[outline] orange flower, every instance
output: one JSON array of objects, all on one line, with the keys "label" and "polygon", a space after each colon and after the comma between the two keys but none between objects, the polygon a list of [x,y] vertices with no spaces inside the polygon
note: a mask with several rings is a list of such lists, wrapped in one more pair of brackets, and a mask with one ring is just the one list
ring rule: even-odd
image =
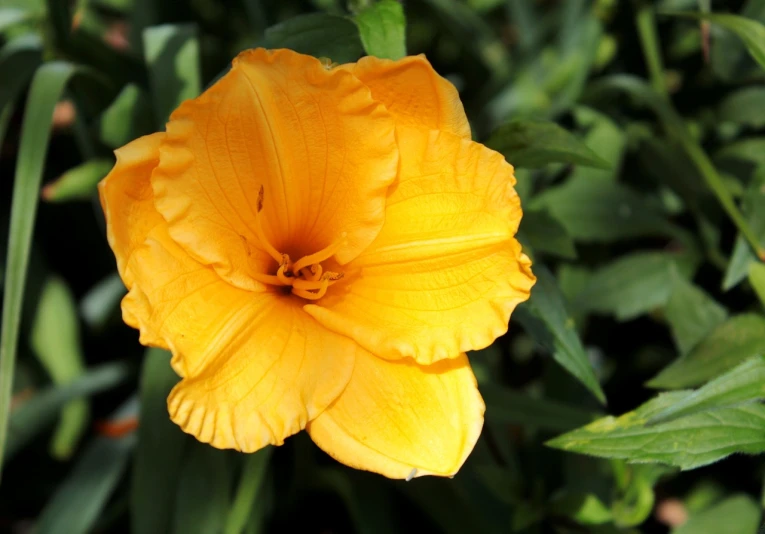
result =
[{"label": "orange flower", "polygon": [[512,168],[502,156],[470,140],[470,130],[455,88],[437,74],[422,56],[393,61],[365,58],[356,63],[328,69],[319,60],[287,50],[256,50],[241,53],[229,73],[198,98],[183,103],[172,115],[166,132],[143,137],[118,150],[116,167],[99,186],[110,240],[122,278],[130,291],[122,303],[124,321],[140,330],[140,343],[171,350],[173,369],[183,378],[168,397],[170,417],[187,432],[216,447],[252,452],[306,429],[317,444],[342,463],[395,478],[456,473],[480,435],[485,409],[464,351],[484,348],[505,331],[512,308],[527,298],[534,281],[529,261],[514,238],[521,216]]}]

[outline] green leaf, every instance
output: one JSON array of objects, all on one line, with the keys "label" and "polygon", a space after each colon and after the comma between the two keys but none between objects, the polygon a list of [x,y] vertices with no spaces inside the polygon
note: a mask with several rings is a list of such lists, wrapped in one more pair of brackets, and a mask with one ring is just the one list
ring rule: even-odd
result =
[{"label": "green leaf", "polygon": [[76,200],[89,200],[97,191],[96,185],[110,171],[114,164],[113,159],[93,159],[67,171],[55,181],[45,186],[42,191],[42,196],[44,200],[55,203]]},{"label": "green leaf", "polygon": [[402,4],[396,0],[381,0],[360,11],[354,18],[359,30],[360,38],[365,50],[368,55],[386,59],[397,60],[406,56],[406,20]]},{"label": "green leaf", "polygon": [[170,366],[170,353],[159,349],[149,349],[145,353],[140,383],[141,421],[138,431],[139,440],[136,448],[131,477],[130,497],[131,531],[137,534],[164,534],[169,531],[185,443],[185,434],[170,420],[167,409],[167,396],[179,379]]},{"label": "green leaf", "polygon": [[[58,488],[43,510],[35,528],[36,534],[58,534],[65,530],[67,534],[84,534],[93,530],[94,525],[111,494],[115,489],[127,464],[136,441],[135,434],[129,434],[119,438],[107,437],[96,438],[86,449],[70,474]],[[112,418],[116,421],[135,416],[137,409],[135,402],[128,401]]]},{"label": "green leaf", "polygon": [[537,281],[532,290],[530,299],[523,307],[516,310],[514,317],[541,346],[548,350],[556,361],[583,384],[601,403],[605,403],[605,397],[577,333],[574,322],[566,309],[564,298],[552,274],[542,266],[535,266]]},{"label": "green leaf", "polygon": [[344,17],[319,13],[314,13],[293,17],[267,29],[265,33],[265,46],[269,48],[288,48],[298,52],[320,58],[326,57],[339,64],[356,61],[362,54],[363,48],[358,28],[351,20]]},{"label": "green leaf", "polygon": [[42,59],[41,40],[33,35],[25,35],[7,42],[0,50],[0,78],[3,82],[0,86],[0,149],[2,146],[12,114],[14,103],[22,89],[26,86]]},{"label": "green leaf", "polygon": [[13,7],[2,7],[0,10],[0,32],[1,32],[15,25],[26,21],[31,18],[33,14],[26,10]]},{"label": "green leaf", "polygon": [[198,96],[201,91],[200,66],[200,46],[195,25],[165,24],[144,29],[143,42],[146,63],[149,70],[149,78],[154,103],[155,117],[158,122],[157,126],[163,128],[171,113],[183,101]]},{"label": "green leaf", "polygon": [[129,84],[124,87],[108,108],[104,111],[99,120],[99,129],[101,141],[112,149],[116,149],[141,136],[150,133],[153,129],[154,122],[150,99],[141,88],[134,84]]},{"label": "green leaf", "polygon": [[660,252],[639,252],[624,256],[595,271],[587,286],[579,293],[574,303],[576,309],[586,312],[596,312],[615,315],[618,320],[627,321],[666,305],[672,293],[675,279],[674,269],[679,267],[684,258],[680,255]]},{"label": "green leaf", "polygon": [[756,166],[760,166],[765,165],[765,137],[752,137],[735,141],[724,146],[715,153],[715,159],[722,160],[742,160],[751,163]]},{"label": "green leaf", "polygon": [[[744,194],[742,209],[748,223],[759,240],[765,247],[765,180],[759,176],[755,176]],[[759,261],[743,237],[739,235],[736,240],[731,257],[726,270],[722,286],[723,290],[727,291],[734,287],[747,277],[750,265]],[[759,147],[765,151],[765,144]]]},{"label": "green leaf", "polygon": [[[43,286],[32,327],[30,345],[36,356],[53,380],[54,384],[60,385],[68,383],[83,375],[85,371],[84,358],[81,347],[76,305],[71,291],[62,279],[54,276],[47,278]],[[81,398],[67,403],[61,414],[61,420],[51,443],[51,452],[54,457],[61,459],[69,458],[86,428],[89,417],[89,410],[87,402]]]},{"label": "green leaf", "polygon": [[665,308],[665,317],[670,327],[675,344],[681,354],[685,354],[707,336],[709,332],[727,319],[727,310],[702,290],[675,272],[671,294]]},{"label": "green leaf", "polygon": [[692,515],[687,522],[672,530],[672,534],[751,534],[757,531],[760,524],[762,512],[756,501],[747,495],[740,494],[732,496],[697,514]]},{"label": "green leaf", "polygon": [[566,492],[557,495],[551,503],[550,510],[553,515],[569,517],[577,523],[583,525],[599,525],[613,521],[613,515],[610,509],[595,495],[591,493],[577,492]]},{"label": "green leaf", "polygon": [[594,414],[562,403],[542,398],[537,398],[500,386],[488,383],[482,383],[479,388],[487,408],[486,416],[490,420],[504,423],[556,431],[566,431],[593,421]]},{"label": "green leaf", "polygon": [[534,210],[526,210],[521,221],[520,233],[532,250],[536,252],[543,252],[567,259],[576,259],[576,250],[573,240],[566,232],[562,225],[546,211]]},{"label": "green leaf", "polygon": [[502,153],[510,163],[519,168],[539,168],[551,163],[560,163],[608,169],[610,164],[602,159],[580,140],[575,136],[555,123],[545,121],[523,120],[515,120],[497,128],[485,143],[489,147]]},{"label": "green leaf", "polygon": [[748,358],[765,353],[765,317],[758,314],[740,314],[732,317],[717,327],[713,331],[685,356],[672,363],[645,385],[653,388],[674,389],[697,386],[733,368]]},{"label": "green leaf", "polygon": [[718,116],[720,121],[726,121],[753,127],[758,128],[765,126],[765,88],[759,87],[748,87],[734,92],[727,96],[721,103],[718,109]]},{"label": "green leaf", "polygon": [[590,180],[604,179],[615,180],[619,175],[626,148],[626,134],[610,117],[593,109],[583,106],[577,106],[574,110],[574,117],[578,125],[586,130],[583,143],[588,147],[596,147],[598,158],[605,163],[606,167],[596,168],[584,166],[575,167],[569,179],[574,180],[585,179]]},{"label": "green leaf", "polygon": [[765,249],[760,246],[759,241],[741,213],[728,186],[703,149],[689,131],[683,119],[672,106],[668,100],[649,86],[642,79],[628,75],[615,75],[600,80],[592,85],[588,94],[589,99],[594,101],[607,100],[613,91],[625,93],[642,105],[651,108],[658,116],[667,132],[684,150],[704,180],[707,187],[714,195],[722,208],[756,253],[765,257]]},{"label": "green leaf", "polygon": [[676,403],[666,408],[653,416],[648,423],[652,424],[681,417],[704,411],[729,407],[765,398],[765,390],[762,385],[765,381],[765,356],[756,356],[742,363],[732,370],[714,379],[696,391],[688,395]]},{"label": "green leaf", "polygon": [[231,475],[227,460],[227,452],[213,448],[208,444],[192,441],[186,448],[177,493],[171,496],[175,497],[175,511],[172,531],[176,534],[204,534],[223,531],[229,506]]},{"label": "green leaf", "polygon": [[5,452],[4,461],[8,461],[12,456],[56,419],[64,405],[73,400],[82,397],[89,396],[114,387],[122,382],[132,374],[132,368],[123,362],[114,362],[89,369],[79,378],[68,384],[57,386],[51,386],[43,390],[13,410],[10,416],[7,446]]},{"label": "green leaf", "polygon": [[226,518],[224,534],[241,534],[252,516],[259,513],[262,518],[263,502],[262,498],[265,476],[267,472],[271,455],[274,447],[267,447],[254,453],[245,455],[244,465],[234,499]]},{"label": "green leaf", "polygon": [[678,230],[659,212],[651,207],[644,198],[634,191],[620,184],[601,180],[578,179],[568,181],[562,185],[550,188],[533,198],[527,209],[536,209],[547,208],[552,216],[562,224],[568,234],[577,240],[589,242],[609,242],[641,236],[678,236]]},{"label": "green leaf", "polygon": [[750,264],[749,269],[748,278],[751,285],[758,297],[761,303],[765,307],[765,264],[763,264],[758,262]]},{"label": "green leaf", "polygon": [[117,273],[114,273],[100,281],[87,292],[80,302],[80,312],[85,322],[89,327],[94,329],[103,328],[112,315],[118,310],[120,301],[126,293],[125,287],[121,279]]},{"label": "green leaf", "polygon": [[666,13],[670,15],[708,20],[725,28],[736,34],[743,42],[752,57],[765,69],[765,26],[759,22],[745,17],[731,14],[713,13]]},{"label": "green leaf", "polygon": [[765,452],[765,406],[756,404],[701,413],[647,427],[647,422],[665,409],[679,402],[690,394],[686,390],[662,394],[633,411],[616,418],[609,416],[549,441],[548,446],[598,457],[623,459],[633,462],[662,463],[679,467],[685,470],[710,464],[736,452],[754,454]]},{"label": "green leaf", "polygon": [[69,80],[76,71],[72,64],[55,61],[41,66],[34,76],[25,108],[11,204],[11,211],[2,313],[2,326],[0,330],[0,455],[4,452],[6,439],[12,387],[21,313],[33,230],[43,169],[46,158],[54,108]]}]

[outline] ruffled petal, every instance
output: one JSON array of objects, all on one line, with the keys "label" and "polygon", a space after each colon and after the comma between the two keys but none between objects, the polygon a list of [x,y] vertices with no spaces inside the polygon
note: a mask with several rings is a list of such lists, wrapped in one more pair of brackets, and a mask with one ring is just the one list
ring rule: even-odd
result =
[{"label": "ruffled petal", "polygon": [[185,431],[214,446],[252,452],[268,444],[281,444],[285,438],[299,431],[338,397],[349,380],[358,346],[350,340],[326,330],[303,312],[297,299],[272,291],[251,292],[235,288],[220,278],[214,270],[195,261],[171,239],[163,227],[158,225],[134,252],[128,266],[135,278],[134,288],[123,302],[124,315],[137,321],[143,339],[145,335],[162,338],[173,353],[172,366],[184,379],[174,388],[168,400],[171,418]]},{"label": "ruffled petal", "polygon": [[510,314],[517,304],[527,299],[535,279],[530,270],[530,262],[514,238],[521,216],[521,207],[514,189],[513,169],[501,155],[479,144],[442,132],[424,132],[410,128],[401,130],[402,174],[388,200],[385,226],[376,240],[350,266],[343,281],[318,303],[306,306],[307,311],[329,329],[348,336],[376,355],[389,359],[410,357],[426,365],[462,352],[484,348],[507,330]]},{"label": "ruffled petal", "polygon": [[383,103],[399,124],[446,131],[467,139],[471,138],[471,129],[458,93],[453,84],[439,75],[433,68],[424,55],[406,57],[396,61],[368,56],[353,64],[349,64],[339,67],[352,73],[368,86],[372,92],[373,98]]},{"label": "ruffled petal", "polygon": [[159,163],[159,148],[165,136],[165,133],[155,133],[137,139],[115,151],[116,163],[113,169],[99,184],[98,189],[102,207],[105,215],[108,241],[115,255],[119,272],[124,282],[130,287],[132,280],[126,270],[127,263],[133,251],[144,242],[149,231],[159,224],[164,224],[164,221],[154,206],[150,175]]},{"label": "ruffled petal", "polygon": [[477,388],[475,379],[465,354],[424,367],[409,360],[389,362],[364,352],[358,356],[350,382],[342,394],[331,406],[308,425],[307,429],[316,444],[337,460],[354,468],[376,472],[388,477],[400,479],[426,475],[450,476],[456,473],[472,450],[481,432],[485,407]]},{"label": "ruffled petal", "polygon": [[212,266],[221,276],[241,288],[255,290],[258,286],[250,274],[276,270],[258,234],[256,219],[262,186],[262,228],[266,239],[281,253],[288,253],[294,259],[321,250],[345,236],[343,245],[335,256],[340,263],[350,261],[376,237],[383,223],[386,190],[396,177],[398,159],[394,122],[383,106],[373,100],[369,88],[347,72],[326,69],[317,59],[287,50],[269,51],[258,49],[244,52],[235,59],[231,71],[198,98],[184,102],[172,115],[161,151],[160,164],[152,178],[157,208],[168,222],[171,236],[200,262]]}]

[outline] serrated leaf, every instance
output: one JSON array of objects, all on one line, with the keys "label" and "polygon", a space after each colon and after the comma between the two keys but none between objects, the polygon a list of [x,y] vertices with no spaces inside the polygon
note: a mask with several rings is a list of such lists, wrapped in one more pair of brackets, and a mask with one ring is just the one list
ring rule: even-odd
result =
[{"label": "serrated leaf", "polygon": [[652,417],[648,424],[657,423],[690,415],[699,412],[728,407],[758,400],[765,398],[765,356],[755,356],[733,369],[709,382],[698,390],[690,394],[677,403],[661,411]]},{"label": "serrated leaf", "polygon": [[550,351],[554,359],[585,386],[601,403],[605,403],[605,397],[576,330],[574,322],[566,309],[564,298],[553,276],[547,269],[539,265],[534,268],[537,279],[528,302],[517,310],[514,317],[541,346]]},{"label": "serrated leaf", "polygon": [[491,135],[485,144],[495,150],[502,153],[513,166],[521,168],[540,168],[552,163],[562,163],[607,169],[611,166],[574,135],[553,122],[530,120],[515,120],[497,128]]},{"label": "serrated leaf", "polygon": [[760,507],[754,499],[747,495],[739,494],[731,496],[709,508],[697,514],[693,514],[684,524],[673,529],[671,534],[752,534],[759,528],[762,513]]},{"label": "serrated leaf", "polygon": [[765,353],[765,317],[758,314],[740,314],[732,317],[716,328],[685,356],[672,363],[645,385],[653,388],[674,389],[697,386],[733,368],[746,359]]},{"label": "serrated leaf", "polygon": [[331,59],[334,63],[344,63],[356,61],[362,54],[363,48],[359,34],[358,28],[351,20],[344,17],[319,13],[314,13],[293,17],[281,23],[268,28],[265,33],[265,45],[270,48],[288,48],[300,53],[312,55],[319,58],[324,57]]},{"label": "serrated leaf", "polygon": [[570,236],[577,240],[585,242],[609,242],[641,236],[678,236],[678,229],[671,224],[663,214],[652,208],[640,194],[618,183],[602,180],[577,179],[549,189],[533,198],[527,209],[548,209],[550,214],[562,224]]},{"label": "serrated leaf", "polygon": [[173,110],[183,101],[198,96],[201,90],[200,69],[200,48],[196,25],[187,24],[166,24],[147,28],[143,31],[143,42],[145,58],[148,69],[157,126],[163,128]]},{"label": "serrated leaf", "polygon": [[402,4],[395,0],[381,0],[358,12],[354,19],[359,29],[360,38],[365,50],[368,55],[386,59],[397,60],[406,56],[406,19]]},{"label": "serrated leaf", "polygon": [[[72,382],[86,371],[81,345],[76,305],[71,291],[62,279],[53,276],[47,278],[42,288],[31,333],[30,345],[38,359],[50,376],[54,383],[59,385]],[[51,443],[51,452],[54,457],[61,459],[69,458],[86,428],[89,417],[89,406],[83,398],[69,402],[62,410],[60,422]]]},{"label": "serrated leaf", "polygon": [[673,338],[680,354],[685,354],[709,334],[713,329],[726,320],[728,315],[726,309],[701,289],[688,281],[683,277],[675,274],[671,294],[664,311],[666,319],[670,327]]},{"label": "serrated leaf", "polygon": [[92,197],[96,192],[96,187],[99,181],[105,177],[114,164],[113,159],[99,159],[90,160],[67,171],[53,182],[45,186],[42,191],[42,198],[49,202],[65,202],[75,200],[86,200]]},{"label": "serrated leaf", "polygon": [[680,255],[660,252],[639,252],[622,257],[595,271],[588,284],[578,295],[574,303],[576,309],[585,312],[596,312],[614,315],[619,321],[626,321],[664,306],[668,301],[672,292],[675,279],[675,269],[687,273],[688,267],[684,257]]},{"label": "serrated leaf", "polygon": [[576,251],[573,239],[568,235],[562,225],[545,211],[535,210],[526,210],[523,215],[520,230],[521,239],[530,246],[534,252],[543,252],[567,259],[576,259]]},{"label": "serrated leaf", "polygon": [[684,470],[691,469],[712,463],[735,453],[755,454],[765,452],[765,406],[755,404],[700,413],[652,426],[646,426],[647,422],[662,411],[687,397],[689,392],[680,391],[662,394],[636,409],[617,418],[608,416],[550,441],[546,445],[568,451],[606,458],[617,458],[635,462],[662,463],[679,467]]}]

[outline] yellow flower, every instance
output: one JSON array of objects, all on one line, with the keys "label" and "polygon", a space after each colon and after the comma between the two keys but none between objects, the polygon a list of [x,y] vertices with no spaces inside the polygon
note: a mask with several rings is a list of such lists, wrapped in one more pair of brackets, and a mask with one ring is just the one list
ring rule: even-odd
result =
[{"label": "yellow flower", "polygon": [[365,58],[356,63],[328,69],[318,60],[288,50],[242,52],[226,75],[198,98],[183,103],[172,115],[165,132],[140,138],[117,151],[117,165],[99,186],[110,242],[129,293],[121,303],[125,322],[140,330],[140,343],[171,350],[173,368],[182,378],[167,399],[171,418],[187,432],[214,446],[252,452],[305,429],[320,447],[344,464],[398,478],[429,474],[453,476],[472,449],[482,429],[484,405],[464,351],[485,348],[506,331],[511,310],[528,296],[534,281],[529,261],[514,238],[522,214],[511,166],[498,154],[470,140],[470,129],[456,90],[420,56],[394,61]]}]

